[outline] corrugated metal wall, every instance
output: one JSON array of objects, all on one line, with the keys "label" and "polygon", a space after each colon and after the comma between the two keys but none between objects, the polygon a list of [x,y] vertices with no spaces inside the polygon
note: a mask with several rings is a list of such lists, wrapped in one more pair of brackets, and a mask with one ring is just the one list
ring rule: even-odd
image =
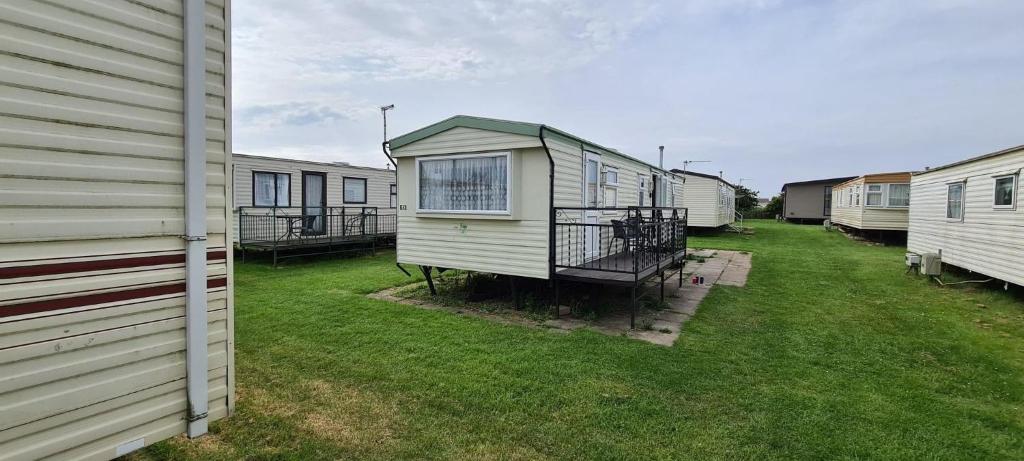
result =
[{"label": "corrugated metal wall", "polygon": [[[183,3],[169,0],[27,0],[0,4],[0,186],[0,459],[110,459],[121,444],[142,439],[146,445],[184,431],[186,414],[185,378],[183,171]],[[232,308],[230,298],[230,253],[226,252],[230,161],[228,157],[228,45],[226,1],[214,0],[206,2],[208,206],[209,392],[211,419],[226,416],[232,401]]]}]

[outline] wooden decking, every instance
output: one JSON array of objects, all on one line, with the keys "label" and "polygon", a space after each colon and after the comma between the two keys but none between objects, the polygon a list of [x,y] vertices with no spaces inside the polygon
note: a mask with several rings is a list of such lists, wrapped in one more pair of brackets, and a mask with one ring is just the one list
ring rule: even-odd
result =
[{"label": "wooden decking", "polygon": [[632,252],[623,252],[595,259],[575,268],[565,268],[556,270],[555,275],[556,279],[629,286],[658,274],[659,268],[664,270],[676,262],[685,260],[685,250],[681,250],[673,254],[666,254],[659,263],[652,260],[650,264],[634,273]]}]

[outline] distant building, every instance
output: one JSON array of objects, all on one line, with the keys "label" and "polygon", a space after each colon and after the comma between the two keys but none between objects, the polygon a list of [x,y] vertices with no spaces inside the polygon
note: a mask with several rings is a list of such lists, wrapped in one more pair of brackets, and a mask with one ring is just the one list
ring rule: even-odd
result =
[{"label": "distant building", "polygon": [[763,207],[767,206],[770,202],[772,198],[763,198],[759,197],[757,200],[757,206],[759,207]]},{"label": "distant building", "polygon": [[906,232],[908,228],[911,172],[871,174],[861,176],[832,187],[832,201],[833,207],[831,219],[832,223],[847,228],[863,231],[887,231]]},{"label": "distant building", "polygon": [[784,202],[783,217],[788,221],[818,223],[830,218],[832,211],[832,190],[835,185],[854,179],[856,177],[840,177],[836,178],[823,179],[788,183],[783,185],[781,193]]}]

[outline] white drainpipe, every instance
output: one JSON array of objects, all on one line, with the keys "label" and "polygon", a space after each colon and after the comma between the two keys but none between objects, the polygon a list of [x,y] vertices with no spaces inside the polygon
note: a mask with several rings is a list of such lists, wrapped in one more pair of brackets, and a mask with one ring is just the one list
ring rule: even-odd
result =
[{"label": "white drainpipe", "polygon": [[185,217],[186,261],[185,267],[186,287],[186,380],[188,404],[187,436],[197,437],[206,433],[208,429],[208,355],[206,238],[207,240],[206,205],[205,65],[205,13],[203,0],[185,0],[184,7],[184,127]]}]

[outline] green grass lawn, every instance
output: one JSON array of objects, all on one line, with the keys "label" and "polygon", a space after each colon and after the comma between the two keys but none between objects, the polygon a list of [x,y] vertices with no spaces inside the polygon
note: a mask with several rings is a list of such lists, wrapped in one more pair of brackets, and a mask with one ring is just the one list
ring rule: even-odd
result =
[{"label": "green grass lawn", "polygon": [[393,252],[370,257],[289,263],[280,269],[257,263],[236,264],[236,323],[237,411],[233,417],[213,425],[211,437],[191,442],[179,438],[156,445],[138,456],[143,459],[679,459],[1024,459],[1024,302],[1008,294],[985,288],[942,288],[904,272],[902,248],[864,245],[814,227],[754,221],[755,234],[692,238],[691,246],[752,251],[753,267],[747,288],[715,287],[673,348],[584,331],[564,334],[536,328],[502,325],[477,318],[415,308],[366,298],[364,294],[409,282],[393,265]]}]

